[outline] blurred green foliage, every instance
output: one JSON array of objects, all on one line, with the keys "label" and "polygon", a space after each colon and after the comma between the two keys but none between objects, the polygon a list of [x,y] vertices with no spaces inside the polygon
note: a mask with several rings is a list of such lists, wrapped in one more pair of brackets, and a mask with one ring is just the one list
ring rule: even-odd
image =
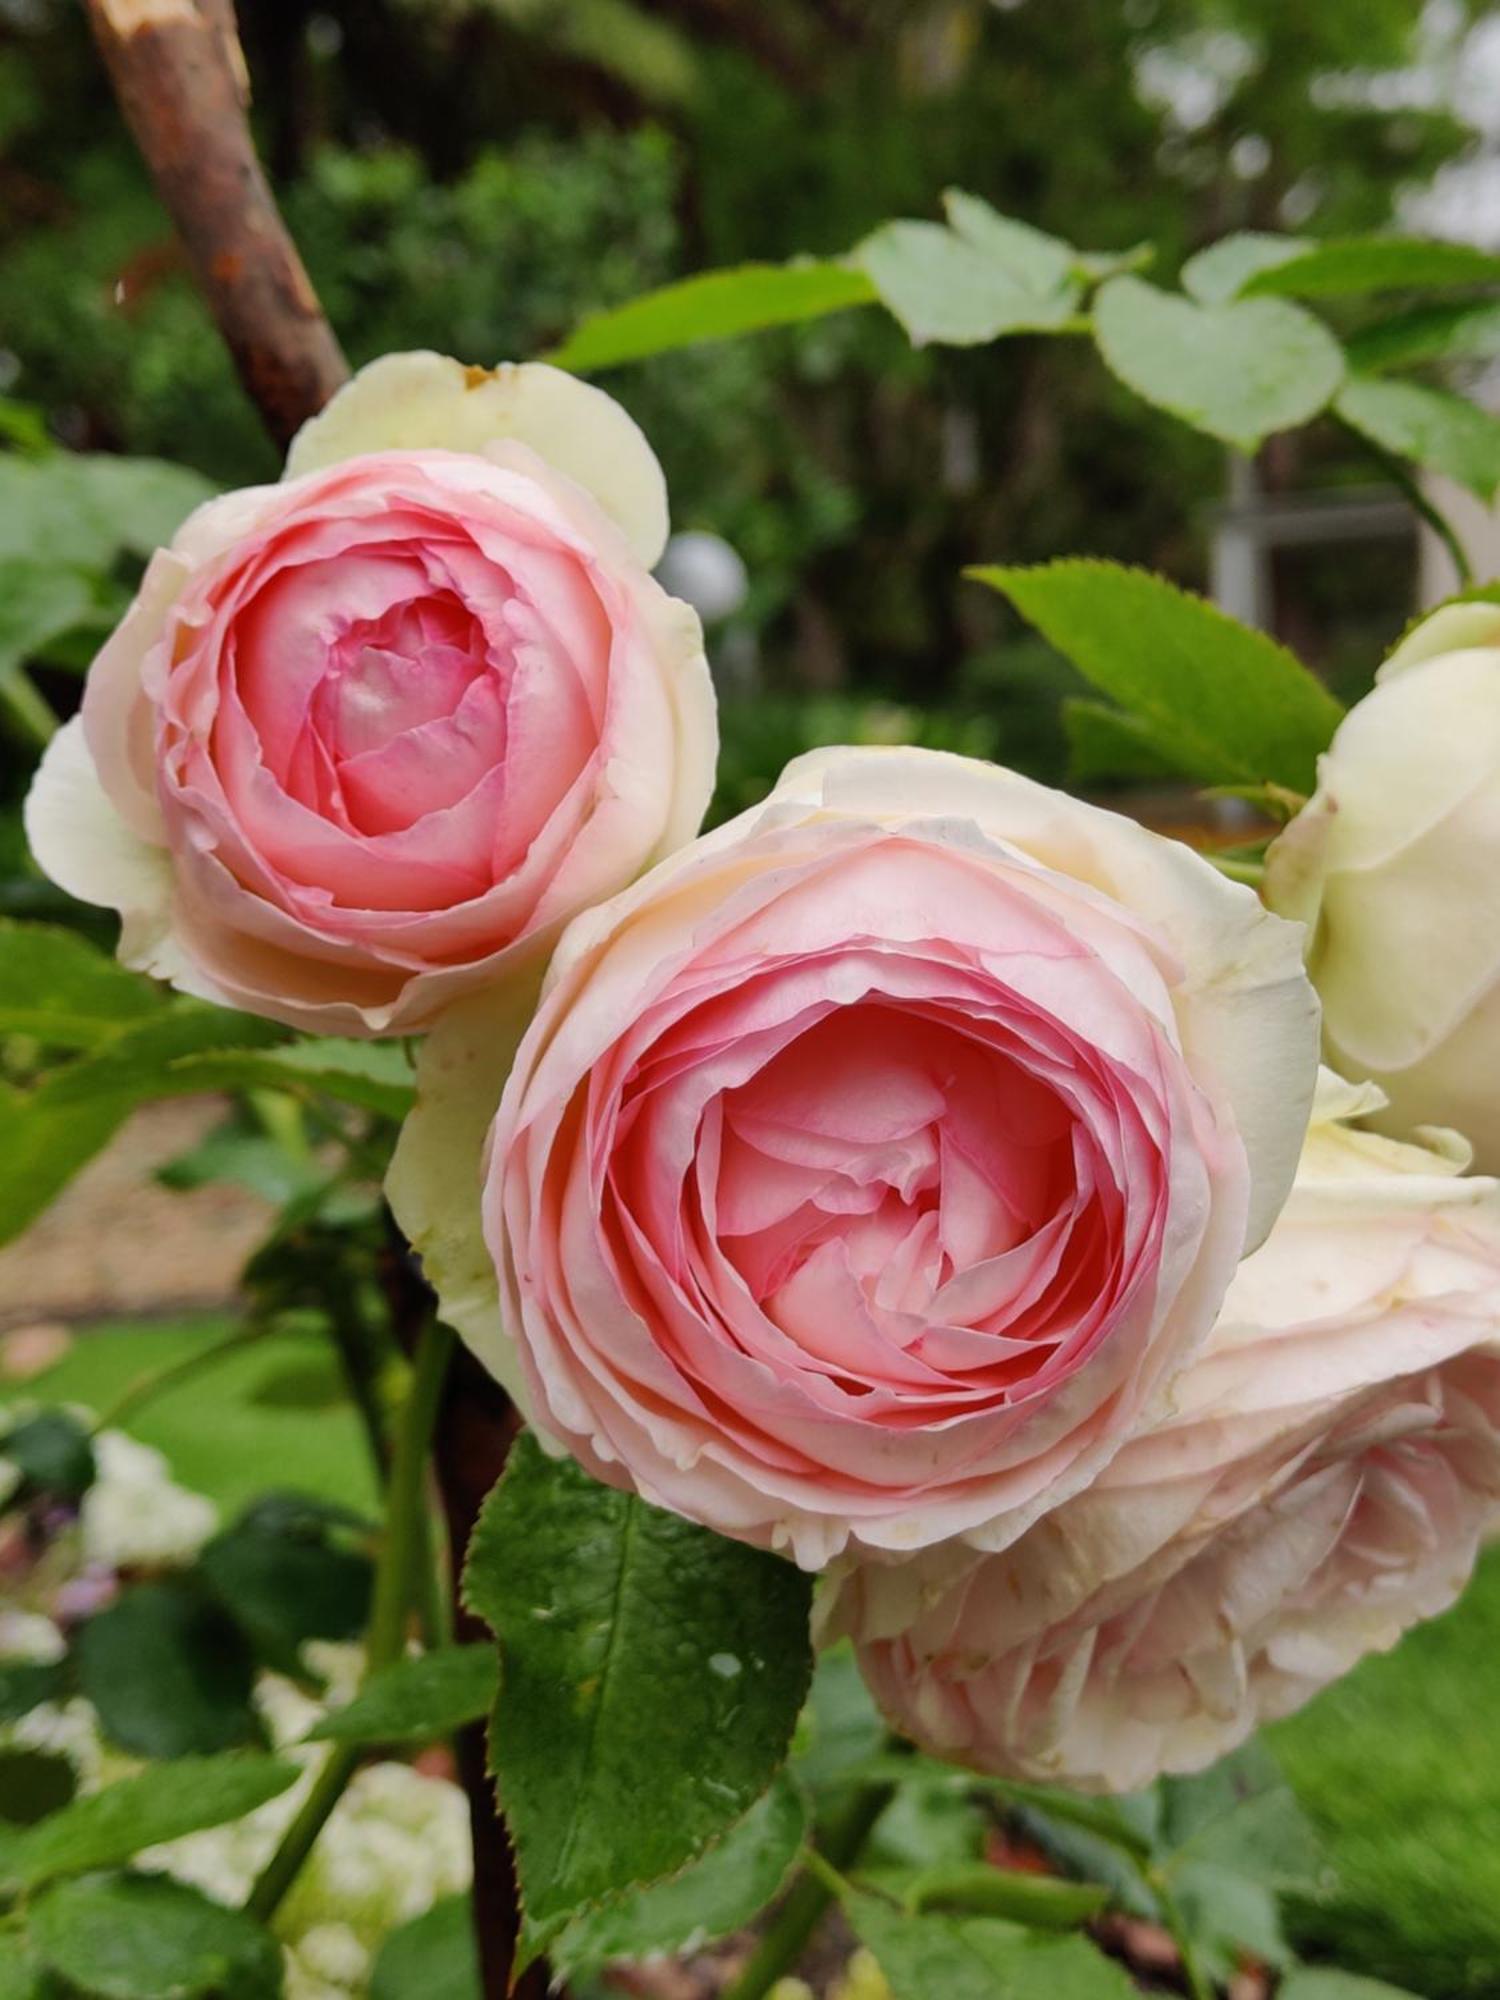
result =
[{"label": "blurred green foliage", "polygon": [[[543,351],[583,314],[683,272],[751,258],[840,250],[890,214],[926,214],[953,181],[1036,224],[1097,246],[1153,240],[1168,271],[1202,241],[1237,227],[1343,231],[1382,225],[1402,187],[1422,184],[1470,138],[1453,116],[1371,83],[1432,41],[1419,1],[1073,0],[1067,8],[970,0],[772,0],[750,9],[692,0],[284,0],[241,9],[262,141],[298,241],[352,360],[424,343],[482,361]],[[1081,346],[1024,339],[993,353],[913,352],[881,315],[855,314],[812,328],[619,370],[608,383],[645,422],[667,465],[677,522],[726,534],[755,581],[744,622],[757,634],[773,684],[965,709],[969,658],[1017,641],[1010,613],[955,577],[963,563],[1087,552],[1133,559],[1201,583],[1205,511],[1223,480],[1218,451],[1138,406]],[[13,395],[39,407],[66,442],[173,458],[227,484],[274,475],[275,462],[217,344],[109,103],[78,11],[59,0],[34,0],[0,24],[0,330]],[[1336,557],[1285,593],[1317,656],[1337,648],[1352,615],[1361,647],[1399,628],[1405,609],[1400,567],[1352,580]],[[1057,734],[1024,653],[994,678],[1022,738]],[[1282,453],[1274,483],[1342,477],[1341,446],[1317,430]]]}]

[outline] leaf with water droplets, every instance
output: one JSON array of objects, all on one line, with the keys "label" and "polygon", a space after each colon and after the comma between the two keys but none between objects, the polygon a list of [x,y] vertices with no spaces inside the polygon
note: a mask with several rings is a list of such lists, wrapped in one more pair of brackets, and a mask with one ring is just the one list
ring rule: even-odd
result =
[{"label": "leaf with water droplets", "polygon": [[810,1677],[809,1578],[778,1557],[723,1539],[629,1495],[598,1485],[570,1461],[547,1458],[529,1436],[521,1437],[475,1528],[465,1571],[465,1599],[500,1641],[500,1691],[490,1730],[491,1765],[515,1850],[526,1915],[523,1955],[535,1956],[573,1916],[626,1889],[672,1875],[724,1836],[765,1790],[785,1756]]}]

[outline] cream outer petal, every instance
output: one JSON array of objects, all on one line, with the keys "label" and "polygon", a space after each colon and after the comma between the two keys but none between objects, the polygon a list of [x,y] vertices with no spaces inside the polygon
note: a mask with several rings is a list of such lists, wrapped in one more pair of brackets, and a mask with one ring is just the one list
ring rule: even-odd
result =
[{"label": "cream outer petal", "polygon": [[501,1322],[496,1273],[483,1237],[480,1209],[484,1155],[490,1124],[513,1059],[536,1000],[534,983],[473,995],[447,1010],[423,1043],[418,1057],[415,1104],[401,1131],[386,1181],[386,1193],[397,1221],[422,1260],[426,1276],[439,1295],[441,1313],[524,1411],[526,1402],[518,1355]]},{"label": "cream outer petal", "polygon": [[286,476],[294,478],[354,456],[392,449],[439,449],[479,453],[511,440],[522,443],[594,497],[626,534],[636,558],[649,570],[662,556],[668,533],[667,489],[661,467],[643,433],[624,409],[603,391],[544,363],[502,364],[493,370],[471,367],[430,350],[388,354],[362,368],[294,438],[287,459]]}]

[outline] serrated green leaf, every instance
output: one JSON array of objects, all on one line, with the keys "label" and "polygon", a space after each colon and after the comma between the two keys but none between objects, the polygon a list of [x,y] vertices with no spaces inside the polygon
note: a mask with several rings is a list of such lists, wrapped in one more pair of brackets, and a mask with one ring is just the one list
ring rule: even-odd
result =
[{"label": "serrated green leaf", "polygon": [[1307,239],[1265,232],[1247,231],[1233,233],[1191,256],[1181,269],[1182,288],[1202,304],[1217,304],[1233,300],[1257,273],[1274,268],[1302,255],[1309,246]]},{"label": "serrated green leaf", "polygon": [[883,225],[860,243],[853,254],[887,306],[916,344],[976,345],[1013,332],[1053,330],[1072,317],[1079,294],[1079,286],[1064,281],[1044,289],[1035,285],[1024,261],[1018,261],[1011,250],[1001,257],[993,240],[982,245],[938,223],[901,220]]},{"label": "serrated green leaf", "polygon": [[11,1873],[27,1886],[121,1864],[144,1849],[242,1817],[288,1788],[301,1775],[296,1764],[255,1754],[194,1758],[154,1766],[76,1800],[27,1832],[10,1858]]},{"label": "serrated green leaf", "polygon": [[465,1571],[464,1599],[501,1642],[501,1686],[490,1734],[492,1767],[514,1847],[533,1955],[576,1914],[611,1895],[677,1871],[727,1831],[765,1789],[785,1756],[810,1675],[810,1578],[776,1557],[727,1540],[588,1478],[572,1461],[548,1459],[527,1432],[518,1441],[472,1535]]},{"label": "serrated green leaf", "polygon": [[1268,636],[1236,622],[1210,604],[1145,571],[1089,559],[1070,559],[1032,568],[981,568],[968,573],[1003,593],[1096,686],[1149,726],[1154,740],[1204,783],[1276,783],[1306,794],[1313,788],[1316,759],[1331,738],[1343,712],[1337,702],[1293,656]]},{"label": "serrated green leaf", "polygon": [[750,1923],[780,1891],[802,1851],[808,1828],[808,1809],[800,1789],[784,1772],[721,1841],[681,1873],[574,1919],[549,1947],[549,1960],[556,1975],[575,1979],[614,1961],[691,1952]]},{"label": "serrated green leaf", "polygon": [[1348,295],[1396,289],[1417,289],[1500,284],[1500,257],[1466,244],[1437,240],[1374,235],[1325,241],[1311,245],[1298,256],[1263,269],[1244,284],[1244,296],[1274,295],[1304,297]]},{"label": "serrated green leaf", "polygon": [[332,1740],[377,1744],[420,1743],[440,1738],[488,1715],[496,1702],[499,1666],[496,1650],[488,1645],[474,1644],[443,1648],[398,1661],[370,1678],[351,1702],[327,1715],[309,1733],[308,1741]]},{"label": "serrated green leaf", "polygon": [[1114,278],[1100,290],[1094,306],[1095,338],[1111,372],[1147,401],[1220,440],[1252,453],[1270,435],[1305,422],[1328,405],[1344,374],[1343,352],[1325,327],[1302,308],[1285,299],[1248,299],[1209,306],[1167,293],[1133,276]]},{"label": "serrated green leaf", "polygon": [[93,1049],[129,1025],[159,1012],[165,1002],[162,990],[144,977],[127,969],[76,934],[59,926],[0,919],[0,1032],[30,1035],[45,1047]]},{"label": "serrated green leaf", "polygon": [[693,345],[801,322],[875,301],[874,287],[862,271],[844,262],[807,260],[782,265],[758,263],[704,273],[650,292],[621,306],[586,318],[561,346],[545,356],[554,366],[587,373]]},{"label": "serrated green leaf", "polygon": [[183,1581],[173,1580],[135,1585],[81,1626],[73,1643],[82,1693],[94,1704],[104,1731],[124,1748],[144,1757],[173,1758],[210,1753],[256,1740],[258,1724],[250,1701],[256,1663],[237,1624]]},{"label": "serrated green leaf", "polygon": [[1451,478],[1483,500],[1490,501],[1500,486],[1500,420],[1471,402],[1443,390],[1376,376],[1353,376],[1342,387],[1333,407],[1346,423],[1382,449]]},{"label": "serrated green leaf", "polygon": [[1159,1854],[1170,1868],[1203,1864],[1229,1869],[1272,1888],[1314,1889],[1324,1864],[1323,1850],[1311,1824],[1268,1749],[1255,1741],[1201,1773],[1189,1778],[1164,1778],[1157,1787],[1160,1811],[1156,1841]]},{"label": "serrated green leaf", "polygon": [[1500,353],[1500,301],[1486,300],[1417,306],[1359,329],[1344,341],[1351,368],[1366,373],[1428,361],[1490,359]]},{"label": "serrated green leaf", "polygon": [[996,1918],[907,1915],[878,1897],[856,1892],[844,1898],[844,1909],[857,1935],[876,1957],[896,2000],[1035,2000],[1044,1993],[1048,2000],[1135,2000],[1136,1988],[1123,1969],[1082,1938],[1048,1939]]},{"label": "serrated green leaf", "polygon": [[422,1915],[390,1932],[381,1947],[371,1972],[369,2000],[484,2000],[470,1895],[443,1898]]},{"label": "serrated green leaf", "polygon": [[36,1902],[31,1912],[29,1935],[32,1949],[45,1966],[94,2000],[225,2000],[273,2000],[282,1993],[282,1951],[272,1936],[243,1912],[226,1908],[167,1876],[104,1875],[61,1883]]},{"label": "serrated green leaf", "polygon": [[1173,1874],[1173,1892],[1177,1911],[1199,1958],[1216,1979],[1227,1985],[1247,1955],[1268,1965],[1283,1968],[1293,1956],[1281,1922],[1279,1895],[1263,1883],[1231,1868],[1204,1864],[1186,1865]]}]

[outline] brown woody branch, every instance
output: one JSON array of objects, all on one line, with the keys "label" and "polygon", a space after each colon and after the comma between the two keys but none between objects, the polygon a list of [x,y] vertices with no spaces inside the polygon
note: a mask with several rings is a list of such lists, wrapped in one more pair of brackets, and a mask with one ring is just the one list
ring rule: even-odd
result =
[{"label": "brown woody branch", "polygon": [[186,248],[199,284],[248,392],[277,444],[284,447],[301,423],[319,410],[348,375],[347,364],[281,217],[258,160],[247,117],[248,79],[235,27],[232,0],[86,0],[91,23],[125,118]]}]

